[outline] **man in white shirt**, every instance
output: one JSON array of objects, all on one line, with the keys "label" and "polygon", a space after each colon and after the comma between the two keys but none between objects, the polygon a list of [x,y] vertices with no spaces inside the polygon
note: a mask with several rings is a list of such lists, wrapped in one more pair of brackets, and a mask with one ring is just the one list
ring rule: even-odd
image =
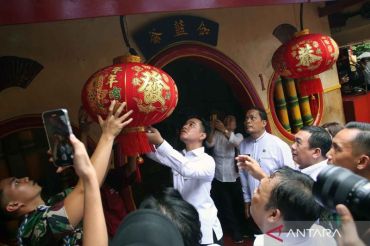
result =
[{"label": "man in white shirt", "polygon": [[193,205],[198,210],[201,227],[202,236],[201,245],[219,244],[223,246],[223,234],[220,222],[217,217],[217,210],[210,195],[211,183],[214,177],[215,169],[215,163],[213,158],[204,152],[203,142],[207,136],[205,123],[199,118],[195,117],[187,120],[180,132],[180,139],[186,146],[185,150],[181,153],[176,150],[166,141],[162,137],[158,130],[154,128],[148,128],[147,135],[150,143],[155,145],[156,151],[147,155],[158,162],[171,168],[173,173],[173,180],[174,188],[178,190],[185,200]]},{"label": "man in white shirt", "polygon": [[[287,144],[279,138],[266,132],[265,128],[267,124],[267,115],[264,110],[257,108],[252,108],[247,111],[244,123],[245,129],[249,136],[242,141],[240,145],[240,155],[248,155],[256,161],[267,175],[270,175],[275,170],[284,166],[288,166],[292,168],[295,168],[294,162],[292,158],[291,150]],[[259,186],[259,180],[255,178],[246,171],[241,169],[240,174],[244,198],[245,208],[245,217],[250,218],[249,210],[251,199],[252,199],[254,190]]]},{"label": "man in white shirt", "polygon": [[211,195],[219,212],[219,217],[222,223],[224,231],[229,230],[234,243],[243,243],[243,240],[241,230],[242,200],[242,194],[240,181],[236,166],[235,165],[235,156],[240,143],[243,139],[243,135],[239,133],[234,133],[237,125],[235,116],[231,115],[227,115],[224,119],[223,122],[218,119],[211,122],[211,131],[207,138],[206,145],[208,147],[213,148],[213,155],[216,165],[215,178],[212,183]]},{"label": "man in white shirt", "polygon": [[312,193],[313,180],[308,176],[288,167],[283,167],[268,177],[262,178],[261,182],[252,199],[250,211],[251,215],[258,226],[264,234],[256,237],[253,245],[295,245],[310,246],[323,245],[327,246],[336,245],[334,237],[335,233],[328,233],[328,231],[319,225],[313,223],[318,219],[320,212],[320,206],[316,202]]},{"label": "man in white shirt", "polygon": [[327,166],[327,162],[326,153],[330,150],[332,142],[330,134],[322,127],[314,126],[304,126],[295,135],[294,142],[291,147],[292,156],[298,167],[301,172],[306,174],[310,176],[315,182],[317,177],[317,176],[323,168]]}]

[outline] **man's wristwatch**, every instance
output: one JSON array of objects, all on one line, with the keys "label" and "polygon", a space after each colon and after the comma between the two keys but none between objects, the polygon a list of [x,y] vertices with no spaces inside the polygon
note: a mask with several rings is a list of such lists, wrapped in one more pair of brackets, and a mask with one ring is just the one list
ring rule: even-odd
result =
[{"label": "man's wristwatch", "polygon": [[163,140],[162,139],[161,143],[157,144],[155,144],[155,147],[156,149],[160,147],[160,145],[165,141]]}]

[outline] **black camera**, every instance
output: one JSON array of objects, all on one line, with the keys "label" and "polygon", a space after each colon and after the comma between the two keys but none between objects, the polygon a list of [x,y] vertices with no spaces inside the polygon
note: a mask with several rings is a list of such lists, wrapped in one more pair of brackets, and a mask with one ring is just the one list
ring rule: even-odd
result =
[{"label": "black camera", "polygon": [[324,168],[319,174],[313,188],[313,193],[317,201],[324,207],[334,210],[337,204],[342,204],[346,205],[354,216],[355,219],[359,220],[370,219],[370,214],[369,210],[370,206],[370,183],[367,179],[355,174],[347,169],[336,166],[328,165],[330,166]]}]

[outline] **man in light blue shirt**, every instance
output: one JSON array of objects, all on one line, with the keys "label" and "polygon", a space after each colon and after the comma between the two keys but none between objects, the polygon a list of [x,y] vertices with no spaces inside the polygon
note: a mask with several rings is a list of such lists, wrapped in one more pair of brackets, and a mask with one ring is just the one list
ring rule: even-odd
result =
[{"label": "man in light blue shirt", "polygon": [[[257,161],[264,172],[269,175],[279,168],[284,166],[288,166],[295,169],[295,165],[292,156],[290,148],[287,143],[286,143],[279,138],[266,132],[267,118],[266,112],[262,109],[256,108],[252,108],[247,111],[244,123],[245,129],[249,136],[242,141],[240,145],[240,155],[248,155]],[[248,220],[250,216],[250,205],[254,190],[258,188],[260,181],[256,179],[245,170],[240,170],[240,176],[242,185],[245,207],[245,216]]]}]

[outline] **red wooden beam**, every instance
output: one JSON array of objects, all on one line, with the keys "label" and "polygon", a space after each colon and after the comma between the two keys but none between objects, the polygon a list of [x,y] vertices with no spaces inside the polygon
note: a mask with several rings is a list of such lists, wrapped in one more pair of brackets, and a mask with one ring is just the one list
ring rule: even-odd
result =
[{"label": "red wooden beam", "polygon": [[106,16],[131,15],[158,12],[166,12],[186,10],[221,8],[234,8],[248,6],[272,5],[287,4],[310,2],[322,2],[325,0],[0,0],[0,25],[18,24],[25,23],[46,22]]}]

